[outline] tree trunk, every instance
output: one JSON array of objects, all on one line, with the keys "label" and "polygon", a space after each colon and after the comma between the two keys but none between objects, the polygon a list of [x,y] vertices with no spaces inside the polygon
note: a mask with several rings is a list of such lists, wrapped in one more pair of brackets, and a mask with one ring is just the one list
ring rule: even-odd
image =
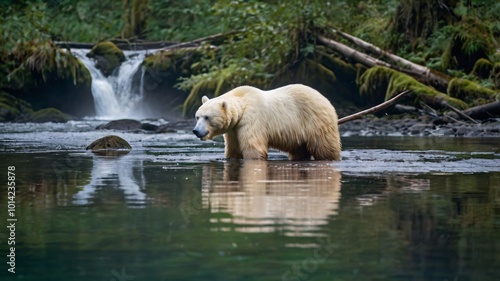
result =
[{"label": "tree trunk", "polygon": [[124,23],[122,31],[122,38],[126,39],[135,38],[142,38],[144,35],[146,27],[146,20],[148,16],[149,11],[148,4],[148,0],[123,0],[124,12]]},{"label": "tree trunk", "polygon": [[354,60],[360,63],[369,68],[379,65],[379,66],[383,66],[394,69],[398,71],[404,72],[404,70],[398,67],[370,56],[364,53],[358,51],[346,45],[326,37],[318,34],[318,40],[338,53],[339,53],[346,57]]}]

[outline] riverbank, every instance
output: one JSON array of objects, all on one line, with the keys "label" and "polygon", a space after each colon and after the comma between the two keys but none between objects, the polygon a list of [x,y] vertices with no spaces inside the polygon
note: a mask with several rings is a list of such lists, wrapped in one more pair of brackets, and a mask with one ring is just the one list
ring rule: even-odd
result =
[{"label": "riverbank", "polygon": [[500,123],[497,119],[479,124],[463,123],[458,122],[446,123],[441,119],[433,119],[427,116],[413,117],[409,117],[401,119],[394,119],[394,116],[389,116],[378,118],[372,116],[368,116],[363,118],[345,123],[339,126],[340,130],[342,136],[430,136],[461,137],[500,137]]}]

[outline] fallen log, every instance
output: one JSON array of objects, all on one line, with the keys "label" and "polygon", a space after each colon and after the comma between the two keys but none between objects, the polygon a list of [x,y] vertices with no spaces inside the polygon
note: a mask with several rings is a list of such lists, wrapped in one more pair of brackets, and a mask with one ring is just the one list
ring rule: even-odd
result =
[{"label": "fallen log", "polygon": [[430,69],[424,66],[414,63],[403,58],[381,49],[380,48],[361,39],[351,35],[334,29],[333,31],[357,46],[367,51],[368,52],[385,58],[393,64],[397,65],[402,68],[404,72],[421,82],[432,86],[440,90],[445,90],[450,82],[451,78],[444,74]]},{"label": "fallen log", "polygon": [[399,99],[407,94],[411,93],[414,90],[406,90],[388,100],[380,104],[370,108],[351,115],[342,118],[337,121],[339,125],[353,120],[361,118],[362,116],[376,112],[388,107],[394,103]]},{"label": "fallen log", "polygon": [[163,49],[183,48],[181,47],[191,46],[194,44],[198,44],[204,42],[218,40],[225,37],[242,32],[241,30],[232,30],[232,31],[221,33],[199,38],[191,41],[185,42],[180,43],[168,46]]},{"label": "fallen log", "polygon": [[465,115],[476,120],[484,120],[492,118],[500,118],[500,101],[497,101],[478,106],[472,107],[468,109],[461,111],[461,112]]},{"label": "fallen log", "polygon": [[[114,40],[109,40],[112,42],[119,48],[126,51],[131,50],[146,50],[166,48],[169,46],[180,44],[177,42],[165,41],[143,42],[127,42],[123,40],[116,41]],[[58,41],[54,44],[60,48],[79,49],[92,49],[95,43],[70,42],[68,41]]]}]

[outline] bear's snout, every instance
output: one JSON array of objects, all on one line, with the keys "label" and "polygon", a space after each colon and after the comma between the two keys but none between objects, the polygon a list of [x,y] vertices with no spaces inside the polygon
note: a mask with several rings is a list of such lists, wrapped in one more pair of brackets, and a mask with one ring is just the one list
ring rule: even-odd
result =
[{"label": "bear's snout", "polygon": [[197,137],[201,139],[207,135],[208,133],[208,131],[204,130],[203,131],[198,129],[198,128],[195,127],[193,130],[193,132]]}]

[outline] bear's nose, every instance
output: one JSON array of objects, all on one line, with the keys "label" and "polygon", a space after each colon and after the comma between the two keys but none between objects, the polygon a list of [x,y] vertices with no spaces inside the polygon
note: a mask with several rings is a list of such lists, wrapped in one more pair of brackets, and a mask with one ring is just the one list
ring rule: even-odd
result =
[{"label": "bear's nose", "polygon": [[203,133],[202,133],[198,130],[197,129],[193,129],[193,133],[199,138],[203,137],[204,136]]}]

